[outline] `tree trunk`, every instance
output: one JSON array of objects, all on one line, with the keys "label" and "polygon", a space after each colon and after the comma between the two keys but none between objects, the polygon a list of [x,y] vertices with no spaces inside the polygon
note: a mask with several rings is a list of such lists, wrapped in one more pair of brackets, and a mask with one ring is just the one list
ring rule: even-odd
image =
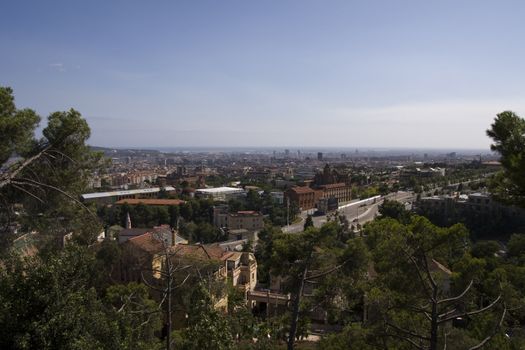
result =
[{"label": "tree trunk", "polygon": [[167,339],[166,348],[167,350],[171,350],[171,328],[172,330],[171,313],[172,304],[171,301],[171,289],[172,275],[171,262],[169,258],[168,254],[166,254],[166,263],[168,271],[167,290],[168,295],[167,296],[168,301],[167,314]]},{"label": "tree trunk", "polygon": [[437,350],[438,342],[438,325],[437,292],[437,288],[433,288],[432,295],[433,293],[433,300],[431,301],[432,305],[431,322],[430,347],[430,350]]},{"label": "tree trunk", "polygon": [[296,297],[294,301],[291,320],[291,324],[288,341],[287,346],[287,350],[293,350],[294,348],[295,339],[297,331],[297,327],[299,316],[300,301],[303,291],[307,273],[307,267],[305,266],[298,288],[297,292]]}]

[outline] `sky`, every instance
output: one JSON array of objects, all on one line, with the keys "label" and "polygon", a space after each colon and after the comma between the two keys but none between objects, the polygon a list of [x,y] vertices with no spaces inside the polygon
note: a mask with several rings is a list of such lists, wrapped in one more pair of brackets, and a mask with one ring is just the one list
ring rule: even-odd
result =
[{"label": "sky", "polygon": [[80,111],[93,129],[89,144],[112,147],[254,147],[386,147],[487,149],[491,143],[484,133],[498,113],[509,109],[525,117],[525,38],[525,1],[373,0],[296,0],[80,1],[17,1],[3,1],[0,13],[0,84],[14,88],[17,107],[35,109],[45,119],[50,112],[72,108]]}]

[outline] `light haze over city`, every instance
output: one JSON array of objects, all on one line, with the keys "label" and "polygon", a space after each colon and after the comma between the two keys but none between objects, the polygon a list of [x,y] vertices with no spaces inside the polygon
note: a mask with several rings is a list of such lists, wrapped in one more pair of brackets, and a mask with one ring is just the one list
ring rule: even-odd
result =
[{"label": "light haze over city", "polygon": [[18,107],[31,107],[44,117],[52,111],[76,108],[87,119],[92,130],[91,145],[115,147],[200,147],[207,146],[314,147],[384,147],[488,149],[490,141],[485,134],[496,114],[506,109],[525,115],[525,46],[524,1],[272,1],[11,1],[3,3],[0,13],[0,84],[14,89]]}]

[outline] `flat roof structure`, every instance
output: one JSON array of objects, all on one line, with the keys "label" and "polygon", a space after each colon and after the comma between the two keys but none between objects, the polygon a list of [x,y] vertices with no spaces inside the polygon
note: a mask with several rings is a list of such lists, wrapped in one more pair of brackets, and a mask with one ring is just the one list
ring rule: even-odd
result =
[{"label": "flat roof structure", "polygon": [[219,187],[215,188],[198,189],[194,192],[199,193],[214,195],[212,194],[234,193],[240,193],[245,191],[241,188],[229,187]]},{"label": "flat roof structure", "polygon": [[[101,198],[114,197],[145,194],[157,193],[161,191],[161,187],[153,187],[155,188],[150,188],[130,190],[126,190],[107,192],[101,192],[82,194],[81,197],[84,200],[97,199]],[[171,186],[168,186],[163,189],[169,191],[175,191],[175,188]]]}]

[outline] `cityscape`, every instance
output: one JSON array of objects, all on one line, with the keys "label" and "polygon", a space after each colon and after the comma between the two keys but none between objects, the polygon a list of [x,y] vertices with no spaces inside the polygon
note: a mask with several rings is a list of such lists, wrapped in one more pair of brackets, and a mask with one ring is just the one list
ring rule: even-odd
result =
[{"label": "cityscape", "polygon": [[513,57],[500,57],[504,51],[520,57],[524,5],[509,0],[498,3],[413,1],[365,3],[351,1],[185,2],[97,1],[87,3],[53,0],[46,4],[34,1],[7,4],[0,18],[4,51],[0,61],[0,349],[211,349],[428,350],[525,349],[525,103],[520,79],[525,66]]}]

